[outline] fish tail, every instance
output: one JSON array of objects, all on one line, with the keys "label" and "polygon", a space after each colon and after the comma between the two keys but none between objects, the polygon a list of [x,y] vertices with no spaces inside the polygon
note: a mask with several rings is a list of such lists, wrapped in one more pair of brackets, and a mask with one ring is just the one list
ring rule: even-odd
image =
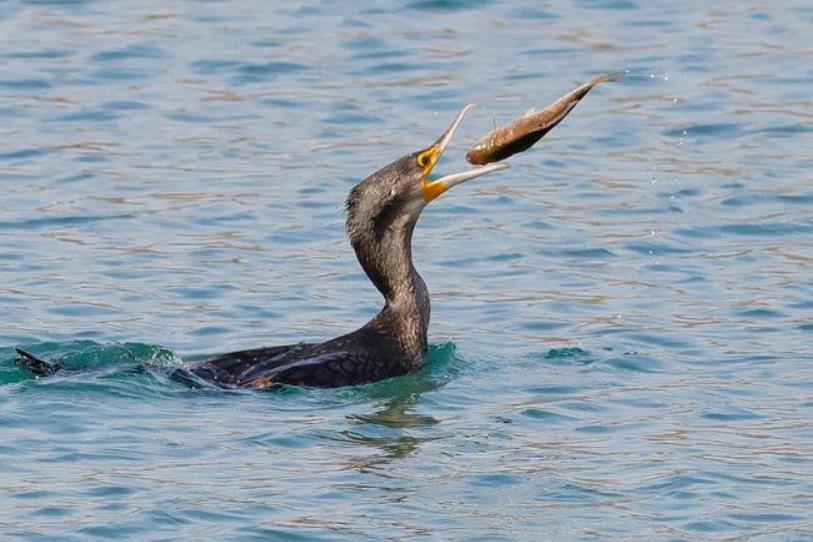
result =
[{"label": "fish tail", "polygon": [[623,79],[625,75],[623,72],[615,72],[607,74],[603,74],[596,77],[590,82],[591,87],[592,86],[605,82],[615,82],[619,81]]}]

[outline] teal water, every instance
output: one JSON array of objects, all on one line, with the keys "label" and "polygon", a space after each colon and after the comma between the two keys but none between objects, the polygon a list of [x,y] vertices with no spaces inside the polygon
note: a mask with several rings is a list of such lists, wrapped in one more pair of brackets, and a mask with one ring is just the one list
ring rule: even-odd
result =
[{"label": "teal water", "polygon": [[[37,541],[114,540],[813,540],[813,62],[813,8],[806,2],[675,3],[662,1],[466,2],[460,0],[369,2],[363,4],[232,1],[107,2],[8,0],[0,9],[0,539]],[[625,81],[600,87],[534,149],[511,159],[512,169],[459,186],[426,209],[415,233],[415,258],[433,299],[429,364],[421,373],[366,386],[333,390],[286,389],[276,393],[189,389],[167,380],[160,368],[208,354],[267,344],[323,339],[351,330],[376,312],[380,302],[352,256],[343,231],[343,199],[353,185],[380,166],[432,142],[464,103],[479,103],[437,170],[442,175],[465,167],[464,151],[486,131],[602,72],[626,71]],[[86,370],[37,381],[13,365],[15,345]]]}]

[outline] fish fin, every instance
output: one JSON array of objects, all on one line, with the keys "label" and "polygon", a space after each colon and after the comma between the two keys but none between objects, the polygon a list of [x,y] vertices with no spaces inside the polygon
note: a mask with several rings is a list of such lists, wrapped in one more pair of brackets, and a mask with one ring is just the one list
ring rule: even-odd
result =
[{"label": "fish fin", "polygon": [[31,372],[34,376],[38,378],[50,376],[57,372],[61,367],[61,365],[57,363],[53,363],[40,359],[29,353],[18,348],[14,348],[19,356],[17,364]]}]

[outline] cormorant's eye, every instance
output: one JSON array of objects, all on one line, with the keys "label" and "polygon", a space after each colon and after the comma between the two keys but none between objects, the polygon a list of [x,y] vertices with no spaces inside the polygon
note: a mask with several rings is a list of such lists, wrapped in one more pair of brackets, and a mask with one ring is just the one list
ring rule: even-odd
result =
[{"label": "cormorant's eye", "polygon": [[417,158],[417,163],[420,167],[425,168],[430,164],[431,156],[430,157],[430,152],[425,152],[420,154]]}]

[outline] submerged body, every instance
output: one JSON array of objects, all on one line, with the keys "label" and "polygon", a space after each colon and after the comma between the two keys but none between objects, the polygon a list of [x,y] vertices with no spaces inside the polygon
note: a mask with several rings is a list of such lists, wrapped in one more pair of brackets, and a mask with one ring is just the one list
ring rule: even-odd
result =
[{"label": "submerged body", "polygon": [[470,164],[481,165],[502,160],[528,149],[564,119],[567,115],[588,92],[599,83],[620,80],[620,74],[600,75],[591,81],[582,85],[561,97],[541,111],[528,113],[510,124],[496,129],[485,136],[467,152],[466,158]]}]

